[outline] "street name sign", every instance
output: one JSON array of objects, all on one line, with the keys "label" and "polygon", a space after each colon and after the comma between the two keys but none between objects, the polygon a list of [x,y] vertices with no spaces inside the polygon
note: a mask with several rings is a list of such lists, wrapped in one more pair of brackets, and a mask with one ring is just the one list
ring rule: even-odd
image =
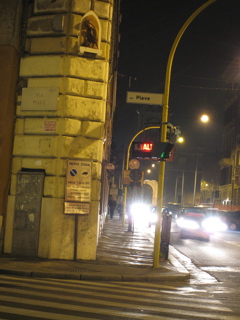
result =
[{"label": "street name sign", "polygon": [[163,94],[147,93],[138,92],[134,92],[128,91],[127,94],[127,103],[140,104],[158,105],[162,105],[163,103]]},{"label": "street name sign", "polygon": [[22,93],[21,111],[56,111],[57,109],[59,93],[59,88],[57,87],[29,87],[27,88],[23,88]]}]

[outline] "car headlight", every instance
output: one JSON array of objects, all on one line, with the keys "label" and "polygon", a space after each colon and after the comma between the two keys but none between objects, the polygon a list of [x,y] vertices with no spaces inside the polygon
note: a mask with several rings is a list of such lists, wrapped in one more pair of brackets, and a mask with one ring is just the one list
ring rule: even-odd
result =
[{"label": "car headlight", "polygon": [[151,213],[150,216],[150,222],[155,223],[156,223],[157,219],[157,214],[155,213]]},{"label": "car headlight", "polygon": [[149,205],[147,205],[143,203],[133,203],[131,206],[131,214],[133,218],[135,223],[142,225],[146,225],[147,222],[149,218],[150,212],[150,210]]},{"label": "car headlight", "polygon": [[212,217],[204,220],[202,224],[203,228],[210,232],[214,232],[223,231],[227,230],[227,225],[218,218],[214,217]]},{"label": "car headlight", "polygon": [[199,229],[200,226],[199,225],[196,221],[189,219],[181,218],[177,220],[177,225],[181,228],[185,229],[189,229],[194,230]]}]

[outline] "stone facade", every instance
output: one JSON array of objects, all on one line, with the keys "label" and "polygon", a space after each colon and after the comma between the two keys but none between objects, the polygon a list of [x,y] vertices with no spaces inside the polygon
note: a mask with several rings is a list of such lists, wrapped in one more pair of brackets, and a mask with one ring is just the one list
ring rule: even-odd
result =
[{"label": "stone facade", "polygon": [[[17,253],[19,244],[14,239],[21,237],[17,224],[24,228],[28,223],[29,241],[37,241],[37,256],[52,259],[95,259],[100,227],[100,223],[104,220],[103,203],[103,187],[107,190],[107,186],[101,183],[103,163],[109,160],[109,153],[111,141],[111,129],[114,106],[109,103],[113,94],[114,86],[111,82],[113,70],[111,62],[113,49],[113,25],[114,1],[80,0],[58,0],[53,2],[45,0],[35,0],[31,6],[27,8],[25,44],[19,67],[19,81],[22,85],[18,92],[16,100],[16,119],[14,131],[10,185],[6,213],[5,223],[4,253]],[[92,170],[90,210],[89,214],[65,214],[64,205],[66,192],[67,170],[68,160],[86,161],[91,163]],[[89,53],[79,54],[79,32],[82,17],[90,10],[99,20],[101,33],[99,54]],[[31,209],[31,204],[21,203],[19,196],[23,189],[19,185],[18,174],[23,171],[31,175],[44,173],[44,182],[41,195],[33,195],[41,198],[41,207],[38,213]],[[31,222],[36,215],[40,215],[38,231],[34,237]],[[24,223],[16,220],[16,211],[23,218]],[[26,206],[30,211],[24,212]]]}]

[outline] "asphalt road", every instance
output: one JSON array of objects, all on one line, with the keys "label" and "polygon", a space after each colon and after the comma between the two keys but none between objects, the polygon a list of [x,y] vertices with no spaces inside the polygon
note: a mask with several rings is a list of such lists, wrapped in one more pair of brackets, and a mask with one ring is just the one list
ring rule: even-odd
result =
[{"label": "asphalt road", "polygon": [[[240,320],[240,307],[239,303],[240,299],[240,256],[239,252],[240,246],[240,232],[233,232],[229,231],[218,233],[212,235],[209,242],[206,242],[194,239],[180,239],[179,235],[179,231],[174,222],[172,225],[171,240],[171,244],[177,251],[183,265],[191,272],[196,275],[189,281],[193,286],[197,285],[206,286],[212,293],[214,298],[219,297],[224,304],[230,306],[238,314]],[[209,284],[208,281],[208,277],[205,275],[209,275]]]},{"label": "asphalt road", "polygon": [[173,224],[171,235],[171,244],[179,251],[183,254],[190,258],[192,262],[200,268],[210,273],[216,277],[220,281],[225,282],[226,278],[232,278],[240,283],[240,256],[239,252],[240,244],[240,232],[232,232],[228,231],[219,233],[212,235],[209,242],[205,242],[200,240],[194,239],[179,239],[179,232],[176,226]]}]

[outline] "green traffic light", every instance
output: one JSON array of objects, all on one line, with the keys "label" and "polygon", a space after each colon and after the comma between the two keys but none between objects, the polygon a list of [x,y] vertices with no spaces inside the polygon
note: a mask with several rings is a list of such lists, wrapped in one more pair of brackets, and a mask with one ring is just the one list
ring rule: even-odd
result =
[{"label": "green traffic light", "polygon": [[160,156],[160,159],[169,159],[170,155],[170,153],[168,152],[162,152]]}]

